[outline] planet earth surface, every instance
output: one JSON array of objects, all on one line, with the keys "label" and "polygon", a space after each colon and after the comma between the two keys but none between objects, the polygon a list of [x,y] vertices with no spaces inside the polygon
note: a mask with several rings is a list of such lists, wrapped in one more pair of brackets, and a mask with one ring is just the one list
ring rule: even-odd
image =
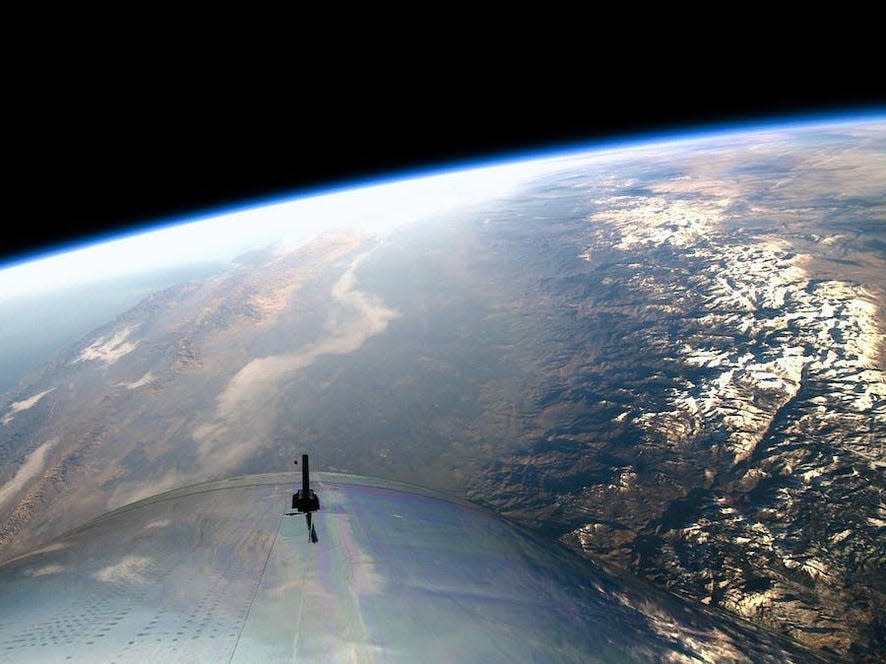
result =
[{"label": "planet earth surface", "polygon": [[0,361],[6,393],[0,398],[0,561],[12,559],[112,509],[193,483],[289,469],[296,454],[310,453],[316,468],[415,483],[469,499],[597,561],[834,657],[873,661],[886,650],[886,376],[883,363],[886,278],[886,115],[751,127],[569,151],[389,181],[237,210],[14,264],[0,270]]}]

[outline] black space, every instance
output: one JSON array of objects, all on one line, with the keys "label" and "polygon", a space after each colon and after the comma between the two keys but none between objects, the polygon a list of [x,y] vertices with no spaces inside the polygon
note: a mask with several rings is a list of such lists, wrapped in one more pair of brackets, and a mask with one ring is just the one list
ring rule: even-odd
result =
[{"label": "black space", "polygon": [[886,93],[827,82],[771,79],[768,86],[732,78],[719,86],[680,76],[659,76],[645,80],[612,75],[570,79],[536,74],[497,76],[495,71],[482,72],[466,84],[436,79],[419,84],[408,77],[379,83],[363,71],[344,78],[310,82],[300,79],[250,82],[178,76],[173,85],[160,81],[120,84],[119,79],[84,85],[67,71],[56,75],[54,86],[22,91],[11,106],[14,119],[7,128],[4,162],[10,173],[5,200],[13,230],[0,247],[0,260],[13,260],[85,239],[205,211],[334,184],[495,155],[716,124],[886,107]]}]

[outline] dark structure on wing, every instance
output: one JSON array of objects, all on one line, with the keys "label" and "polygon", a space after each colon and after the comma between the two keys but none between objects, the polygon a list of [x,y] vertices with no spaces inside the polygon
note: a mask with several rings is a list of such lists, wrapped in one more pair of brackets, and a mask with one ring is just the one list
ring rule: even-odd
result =
[{"label": "dark structure on wing", "polygon": [[[310,488],[309,467],[308,454],[302,455],[302,489],[297,491],[292,497],[292,509],[295,511],[287,513],[288,516],[301,514],[305,514],[309,538],[309,542],[316,543],[318,539],[312,520],[312,512],[320,510],[320,505],[319,500],[315,492]],[[298,465],[297,459],[294,464]]]}]

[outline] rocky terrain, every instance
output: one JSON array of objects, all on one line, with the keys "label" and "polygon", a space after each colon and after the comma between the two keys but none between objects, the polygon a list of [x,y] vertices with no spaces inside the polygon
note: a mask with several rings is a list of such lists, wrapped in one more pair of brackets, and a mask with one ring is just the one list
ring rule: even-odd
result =
[{"label": "rocky terrain", "polygon": [[[809,174],[796,167],[777,174],[783,191],[765,195],[747,184],[684,176],[640,186],[635,180],[596,199],[586,219],[591,226],[582,256],[589,268],[569,267],[549,290],[563,294],[580,282],[584,290],[560,304],[594,332],[593,358],[578,351],[562,363],[569,368],[538,403],[535,412],[558,411],[556,426],[545,427],[523,453],[491,470],[476,495],[509,512],[554,531],[564,526],[563,540],[625,566],[676,591],[722,607],[824,649],[871,658],[886,647],[884,479],[886,428],[886,376],[882,370],[884,278],[886,267],[881,219],[886,178],[876,178],[868,199],[847,204],[842,196],[816,198],[816,206],[792,207]],[[752,179],[767,184],[776,174]]]},{"label": "rocky terrain", "polygon": [[673,591],[726,610],[835,656],[866,660],[886,650],[886,477],[886,377],[883,364],[886,273],[886,134],[883,127],[863,125],[826,131],[792,130],[642,148],[578,159],[511,196],[372,237],[351,233],[328,234],[295,250],[250,253],[232,270],[161,291],[60,354],[0,400],[0,560],[131,500],[199,481],[288,468],[298,450],[314,454],[318,468],[382,476],[464,494],[611,565],[627,568]]}]

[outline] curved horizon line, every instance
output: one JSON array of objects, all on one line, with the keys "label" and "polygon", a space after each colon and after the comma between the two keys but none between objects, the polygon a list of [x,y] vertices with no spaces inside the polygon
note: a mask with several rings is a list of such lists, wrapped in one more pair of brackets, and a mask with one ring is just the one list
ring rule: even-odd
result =
[{"label": "curved horizon line", "polygon": [[286,193],[244,199],[238,203],[201,208],[126,226],[120,230],[92,235],[0,259],[0,271],[85,248],[95,244],[111,242],[239,212],[317,197],[342,194],[361,189],[395,184],[402,181],[423,179],[470,170],[481,170],[526,161],[539,161],[601,152],[625,150],[693,140],[708,140],[727,135],[778,129],[792,130],[867,122],[886,121],[886,104],[871,106],[854,106],[838,111],[830,110],[784,113],[744,120],[724,120],[662,130],[642,130],[606,138],[586,139],[568,139],[519,150],[508,150],[477,157],[457,159],[419,167],[381,172],[377,175],[332,181],[328,184],[296,189]]}]

